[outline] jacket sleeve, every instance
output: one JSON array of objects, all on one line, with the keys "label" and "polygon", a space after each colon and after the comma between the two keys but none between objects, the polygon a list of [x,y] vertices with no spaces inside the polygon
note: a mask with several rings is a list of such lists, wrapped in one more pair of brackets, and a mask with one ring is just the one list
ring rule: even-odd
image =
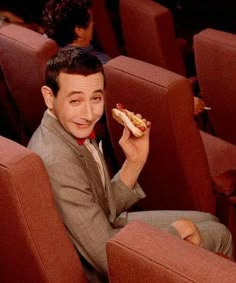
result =
[{"label": "jacket sleeve", "polygon": [[81,167],[77,163],[67,162],[60,161],[52,166],[47,166],[48,171],[52,185],[55,199],[59,212],[68,231],[76,247],[82,256],[86,258],[99,272],[107,273],[108,271],[105,247],[107,241],[120,230],[112,227],[107,217],[101,207],[95,202],[94,195],[91,189],[89,180]]},{"label": "jacket sleeve", "polygon": [[113,178],[111,182],[113,195],[115,199],[116,207],[116,211],[117,215],[131,207],[133,204],[137,202],[141,199],[146,197],[145,193],[137,182],[133,189],[131,189],[126,186],[120,179],[119,176],[119,171]]}]

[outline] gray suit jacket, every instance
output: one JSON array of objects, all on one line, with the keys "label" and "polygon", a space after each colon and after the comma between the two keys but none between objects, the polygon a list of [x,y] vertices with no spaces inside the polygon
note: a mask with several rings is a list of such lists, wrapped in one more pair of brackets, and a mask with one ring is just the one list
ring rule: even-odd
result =
[{"label": "gray suit jacket", "polygon": [[[63,129],[59,122],[46,111],[39,127],[32,137],[28,146],[32,150],[36,152],[42,159],[48,171],[53,189],[56,204],[71,238],[75,246],[81,255],[93,266],[100,272],[107,272],[107,264],[105,246],[107,241],[127,223],[125,211],[136,202],[140,199],[145,197],[144,193],[137,183],[134,191],[126,187],[119,179],[119,172],[111,181],[103,158],[102,157],[105,174],[105,188],[103,187],[101,177],[98,170],[97,165],[92,155],[85,145],[79,145],[74,137]],[[93,141],[95,147],[99,150],[95,141]]]}]

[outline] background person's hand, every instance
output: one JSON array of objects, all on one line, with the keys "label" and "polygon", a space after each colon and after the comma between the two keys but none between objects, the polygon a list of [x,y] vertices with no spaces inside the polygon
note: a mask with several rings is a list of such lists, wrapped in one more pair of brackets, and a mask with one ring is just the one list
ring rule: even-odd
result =
[{"label": "background person's hand", "polygon": [[194,98],[194,115],[198,115],[204,111],[205,104],[204,100],[198,97],[194,97],[196,96],[192,97]]}]

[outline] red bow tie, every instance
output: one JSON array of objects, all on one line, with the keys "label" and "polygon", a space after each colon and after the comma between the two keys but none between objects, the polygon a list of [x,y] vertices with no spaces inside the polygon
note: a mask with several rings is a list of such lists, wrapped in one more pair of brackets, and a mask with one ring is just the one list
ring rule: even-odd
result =
[{"label": "red bow tie", "polygon": [[86,139],[96,139],[95,131],[93,130],[88,137],[84,138],[78,138],[77,141],[79,145],[83,145]]}]

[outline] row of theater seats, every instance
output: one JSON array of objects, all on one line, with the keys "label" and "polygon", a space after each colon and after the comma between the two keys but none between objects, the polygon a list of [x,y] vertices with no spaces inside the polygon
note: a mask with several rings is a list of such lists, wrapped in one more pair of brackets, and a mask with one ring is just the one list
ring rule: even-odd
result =
[{"label": "row of theater seats", "polygon": [[[48,59],[57,51],[58,47],[54,41],[32,31],[24,28],[10,24],[0,28],[1,58],[1,66],[3,74],[1,85],[6,86],[2,88],[1,103],[5,112],[1,112],[2,117],[1,121],[5,122],[5,127],[9,129],[12,127],[11,122],[14,118],[15,131],[19,131],[19,135],[16,140],[25,146],[28,140],[40,122],[45,106],[40,91],[40,87],[43,83],[45,66]],[[187,105],[189,105],[188,119],[178,120],[168,116],[168,112],[158,106],[159,101],[160,102],[155,90],[153,99],[149,92],[147,97],[142,94],[142,98],[138,98],[137,88],[138,82],[135,81],[129,88],[125,87],[122,91],[125,94],[122,102],[126,105],[134,103],[136,109],[148,117],[156,117],[152,131],[154,136],[163,136],[163,142],[168,140],[162,133],[169,131],[170,125],[175,130],[174,135],[179,134],[178,129],[182,132],[180,126],[189,130],[188,120],[194,125],[192,114],[192,101],[185,97],[184,90],[180,98],[183,100],[175,103],[182,106],[176,109],[181,112],[182,108],[187,109]],[[118,59],[114,59],[105,66],[106,69],[114,64],[115,68],[120,69],[123,73],[127,72],[132,74],[135,70],[134,64],[138,64],[137,69],[142,69],[135,76],[152,81],[153,79],[156,84],[168,87],[169,80],[162,82],[163,76],[166,80],[171,74],[173,82],[182,76],[176,77],[176,73],[168,72],[162,68],[136,61],[121,55]],[[154,206],[167,208],[169,202],[170,208],[203,209],[213,212],[214,210],[213,202],[206,201],[206,205],[197,199],[189,202],[182,196],[183,201],[178,201],[178,193],[179,189],[176,188],[176,201],[172,201],[167,197],[164,202],[162,196],[160,203],[149,203],[148,208],[154,208]],[[161,172],[169,169],[169,174],[178,176],[175,181],[181,188],[196,181],[187,182],[184,186],[180,180],[183,179],[184,173],[177,173],[187,167],[187,170],[193,171],[191,167],[181,165],[172,161],[172,167],[168,164],[164,165],[164,160],[162,165],[158,161],[159,165],[160,178],[166,180],[161,182],[166,184],[166,188],[171,187],[165,177],[161,177]],[[119,88],[119,80],[124,78],[119,78],[110,80],[115,84],[111,92],[107,97],[113,99],[107,106],[107,117],[109,117],[110,110],[120,98],[114,95],[122,92]],[[185,147],[186,153],[191,152],[192,163],[197,167],[198,162],[194,160],[196,138],[193,138],[193,142],[188,142],[191,138],[190,133],[186,138],[182,133],[182,139],[180,144],[188,143],[190,148]],[[197,45],[200,45],[199,50],[208,50],[204,40],[204,48],[200,46],[203,38],[216,35],[220,38],[221,32],[207,30],[196,36],[196,51],[198,51]],[[231,153],[231,158],[226,160],[230,164],[226,166],[221,162],[219,171],[211,167],[213,177],[220,174],[229,169],[234,169],[233,156]],[[170,157],[175,161],[173,150],[164,151],[160,150],[161,152],[165,152],[166,160]],[[205,80],[207,76],[212,80],[214,76],[208,76],[201,73],[200,80]],[[204,56],[199,55],[198,63],[206,61]],[[201,176],[201,169],[196,169],[195,176]],[[158,138],[155,142],[155,147],[162,148],[157,144],[162,141]],[[206,185],[201,184],[202,190],[207,195]],[[207,143],[205,146],[213,157],[212,147],[207,147]],[[227,83],[217,77],[216,79],[227,86]],[[217,110],[214,105],[210,113],[215,113]],[[231,38],[233,43],[234,36],[226,34],[226,37]],[[118,149],[119,163],[121,162],[121,155]],[[227,74],[227,68],[224,72],[221,67],[218,72],[222,71]],[[159,130],[155,132],[156,125],[160,126]],[[219,46],[219,44],[215,44],[219,50],[223,50]],[[209,83],[205,83],[206,87],[212,85]],[[229,103],[228,107],[233,106],[233,103]],[[203,88],[203,94],[208,92]],[[180,87],[178,94],[183,91]],[[156,113],[156,109],[163,110]],[[189,93],[192,92],[185,86]],[[197,157],[201,156],[198,151]],[[141,102],[140,106],[135,104]],[[170,109],[174,108],[169,104]],[[210,42],[215,42],[212,38]],[[153,106],[150,108],[149,102]],[[8,116],[3,116],[6,112]],[[155,103],[151,100],[156,99]],[[229,52],[223,52],[228,55]],[[213,104],[209,102],[210,107]]]},{"label": "row of theater seats", "polygon": [[[141,0],[134,6],[134,0],[120,0],[120,16],[125,46],[123,46],[126,55],[164,68],[185,76],[189,73],[183,59],[189,52],[189,48],[183,39],[176,39],[173,18],[170,10],[154,1],[148,0]],[[234,52],[234,35],[210,29],[207,30],[195,36],[194,45],[198,77],[201,93],[207,105],[213,109],[207,113],[211,127],[210,128],[212,133],[232,143],[236,144],[236,136],[234,133],[234,123],[235,117],[234,112],[235,96],[233,95],[235,86],[233,78],[235,57]],[[117,56],[121,54],[121,49],[116,38],[109,16],[106,10],[105,0],[101,1],[93,1],[94,17],[96,32],[101,48],[112,57]],[[12,126],[8,129],[9,133],[8,136],[12,137],[16,136],[20,140],[27,139],[31,134],[31,128],[35,128],[38,123],[39,119],[27,121],[25,126],[16,106],[9,95],[5,94],[5,99],[2,98],[2,104],[5,105],[1,112],[7,115],[5,108],[9,108],[15,113],[8,117],[8,122]],[[5,93],[21,82],[9,82],[7,87],[4,83],[0,83],[1,91]],[[38,63],[43,65],[47,59],[51,54],[50,52]],[[4,76],[0,70],[0,81],[2,82],[8,75],[6,70]],[[43,103],[37,101],[38,107],[41,107],[41,114],[44,109]],[[51,45],[56,43],[48,41],[48,45],[46,49]],[[2,58],[3,63],[8,62],[8,58]],[[0,128],[4,128],[5,124],[1,121]],[[17,100],[16,96],[22,96],[17,94],[13,100]],[[55,45],[53,52],[58,48]],[[42,37],[38,37],[39,43]],[[30,112],[28,108],[26,115]],[[5,49],[9,48],[6,44]],[[22,103],[21,100],[16,103]]]},{"label": "row of theater seats", "polygon": [[[61,283],[88,282],[78,256],[57,211],[53,198],[51,186],[47,172],[39,156],[25,147],[4,137],[0,137],[0,186],[1,190],[0,199],[1,208],[0,221],[1,225],[0,242],[0,281],[4,283],[57,282]],[[134,222],[129,224],[107,242],[107,253],[109,272],[109,282],[113,283],[126,282],[134,283],[149,282],[196,282],[200,283],[209,282],[219,283],[223,282],[230,283],[235,281],[236,275],[235,263],[229,260],[183,241],[141,222]]]},{"label": "row of theater seats", "polygon": [[236,146],[204,132],[200,132],[193,118],[193,107],[191,89],[186,78],[177,74],[156,66],[138,60],[123,56],[119,56],[106,64],[105,69],[107,80],[105,101],[106,107],[106,114],[110,137],[117,161],[121,165],[124,159],[118,143],[122,128],[111,118],[111,109],[119,101],[135,112],[142,113],[152,124],[150,142],[150,152],[148,160],[140,176],[139,181],[147,194],[146,198],[139,203],[139,209],[184,209],[206,211],[217,215],[224,223],[228,225],[235,238],[236,234],[235,215],[235,190]]},{"label": "row of theater seats", "polygon": [[[108,13],[105,10],[105,1],[94,1],[95,28],[102,47],[112,58],[122,53],[130,57],[156,65],[190,78],[193,89],[198,91],[197,82],[200,87],[200,94],[211,111],[202,115],[204,119],[200,118],[202,128],[209,130],[215,135],[225,140],[234,144],[236,143],[236,135],[234,130],[235,114],[234,108],[236,97],[234,94],[235,87],[233,78],[234,74],[235,56],[234,52],[235,44],[235,36],[232,34],[211,29],[207,29],[201,32],[194,37],[194,46],[189,42],[182,38],[176,38],[172,11],[155,1],[147,0],[120,0],[119,13],[123,39],[123,47],[119,46],[117,38],[111,25]],[[102,32],[106,26],[106,33]]]},{"label": "row of theater seats", "polygon": [[[235,111],[236,96],[234,94],[235,87],[234,78],[236,57],[235,52],[235,36],[236,35],[211,29],[207,29],[194,36],[194,45],[191,54],[195,56],[197,78],[200,89],[200,93],[206,103],[211,109],[208,114],[211,126],[211,131],[216,135],[236,145],[236,136],[234,128],[236,118]],[[191,50],[186,41],[175,37],[175,28],[172,14],[170,10],[156,2],[148,0],[141,0],[137,2],[134,0],[120,0],[120,13],[126,53],[129,57],[135,58],[164,68],[185,76],[189,76],[193,70],[188,70],[189,62],[183,58],[189,58]]]},{"label": "row of theater seats", "polygon": [[[136,112],[140,112],[152,122],[150,155],[148,161],[140,178],[140,182],[147,194],[147,198],[139,203],[138,209],[193,209],[215,213],[230,229],[235,241],[236,235],[235,206],[236,200],[234,195],[235,181],[234,171],[236,166],[236,147],[228,142],[199,131],[193,119],[192,91],[186,77],[158,66],[125,56],[118,56],[104,66],[107,79],[106,96],[106,114],[109,132],[117,163],[121,164],[124,158],[118,144],[122,128],[111,118],[111,110],[118,101]],[[83,282],[83,275],[77,255],[74,251],[54,206],[49,179],[40,158],[26,148],[7,139],[0,137],[0,185],[2,193],[0,199],[2,212],[0,218],[1,223],[5,228],[0,240],[1,253],[0,274],[1,282],[30,282],[44,281],[49,282]],[[189,283],[188,278],[196,278],[197,282],[204,282],[208,276],[196,263],[201,262],[207,273],[211,267],[211,274],[217,273],[212,282],[231,282],[235,276],[235,265],[221,258],[173,239],[140,223],[136,223],[124,229],[120,235],[110,241],[108,245],[108,253],[111,282],[125,282],[128,273],[131,277],[130,282],[143,282],[143,274],[150,275],[154,282],[175,282],[179,279]],[[0,60],[2,75],[0,83],[2,112],[0,114],[5,127],[16,126],[17,141],[25,146],[30,136],[39,123],[45,108],[40,92],[40,87],[44,80],[43,75],[47,59],[56,52],[58,48],[54,41],[27,29],[9,24],[0,28]],[[207,30],[196,36],[196,51],[201,41],[208,42],[208,35],[226,36],[229,40],[235,41],[235,37],[217,31]],[[171,260],[175,254],[175,260],[171,261],[166,250],[160,248],[165,246],[171,251]],[[185,256],[183,261],[179,261],[178,255],[180,248]],[[17,273],[16,277],[8,269],[13,266]],[[225,44],[233,52],[233,42]],[[218,54],[225,53],[218,47]],[[211,44],[218,41],[211,38]],[[65,258],[60,262],[55,258]],[[135,272],[130,272],[135,265]],[[199,62],[203,55],[199,54]],[[27,271],[29,266],[32,272]],[[214,75],[212,71],[210,80]]]},{"label": "row of theater seats", "polygon": [[[58,50],[58,46],[54,41],[41,36],[40,34],[35,34],[31,37],[31,31],[7,23],[1,22],[0,31],[1,29],[1,51],[0,86],[1,95],[0,100],[0,133],[25,145],[26,145],[30,137],[38,125],[45,107],[40,91],[40,87],[44,80],[44,71],[47,60]],[[93,16],[96,28],[96,36],[99,40],[99,47],[112,57],[118,56],[121,52],[121,47],[115,35],[111,20],[107,11],[105,0],[93,0]],[[31,62],[30,64],[24,63],[28,61]],[[24,88],[20,87],[24,84]]]}]

